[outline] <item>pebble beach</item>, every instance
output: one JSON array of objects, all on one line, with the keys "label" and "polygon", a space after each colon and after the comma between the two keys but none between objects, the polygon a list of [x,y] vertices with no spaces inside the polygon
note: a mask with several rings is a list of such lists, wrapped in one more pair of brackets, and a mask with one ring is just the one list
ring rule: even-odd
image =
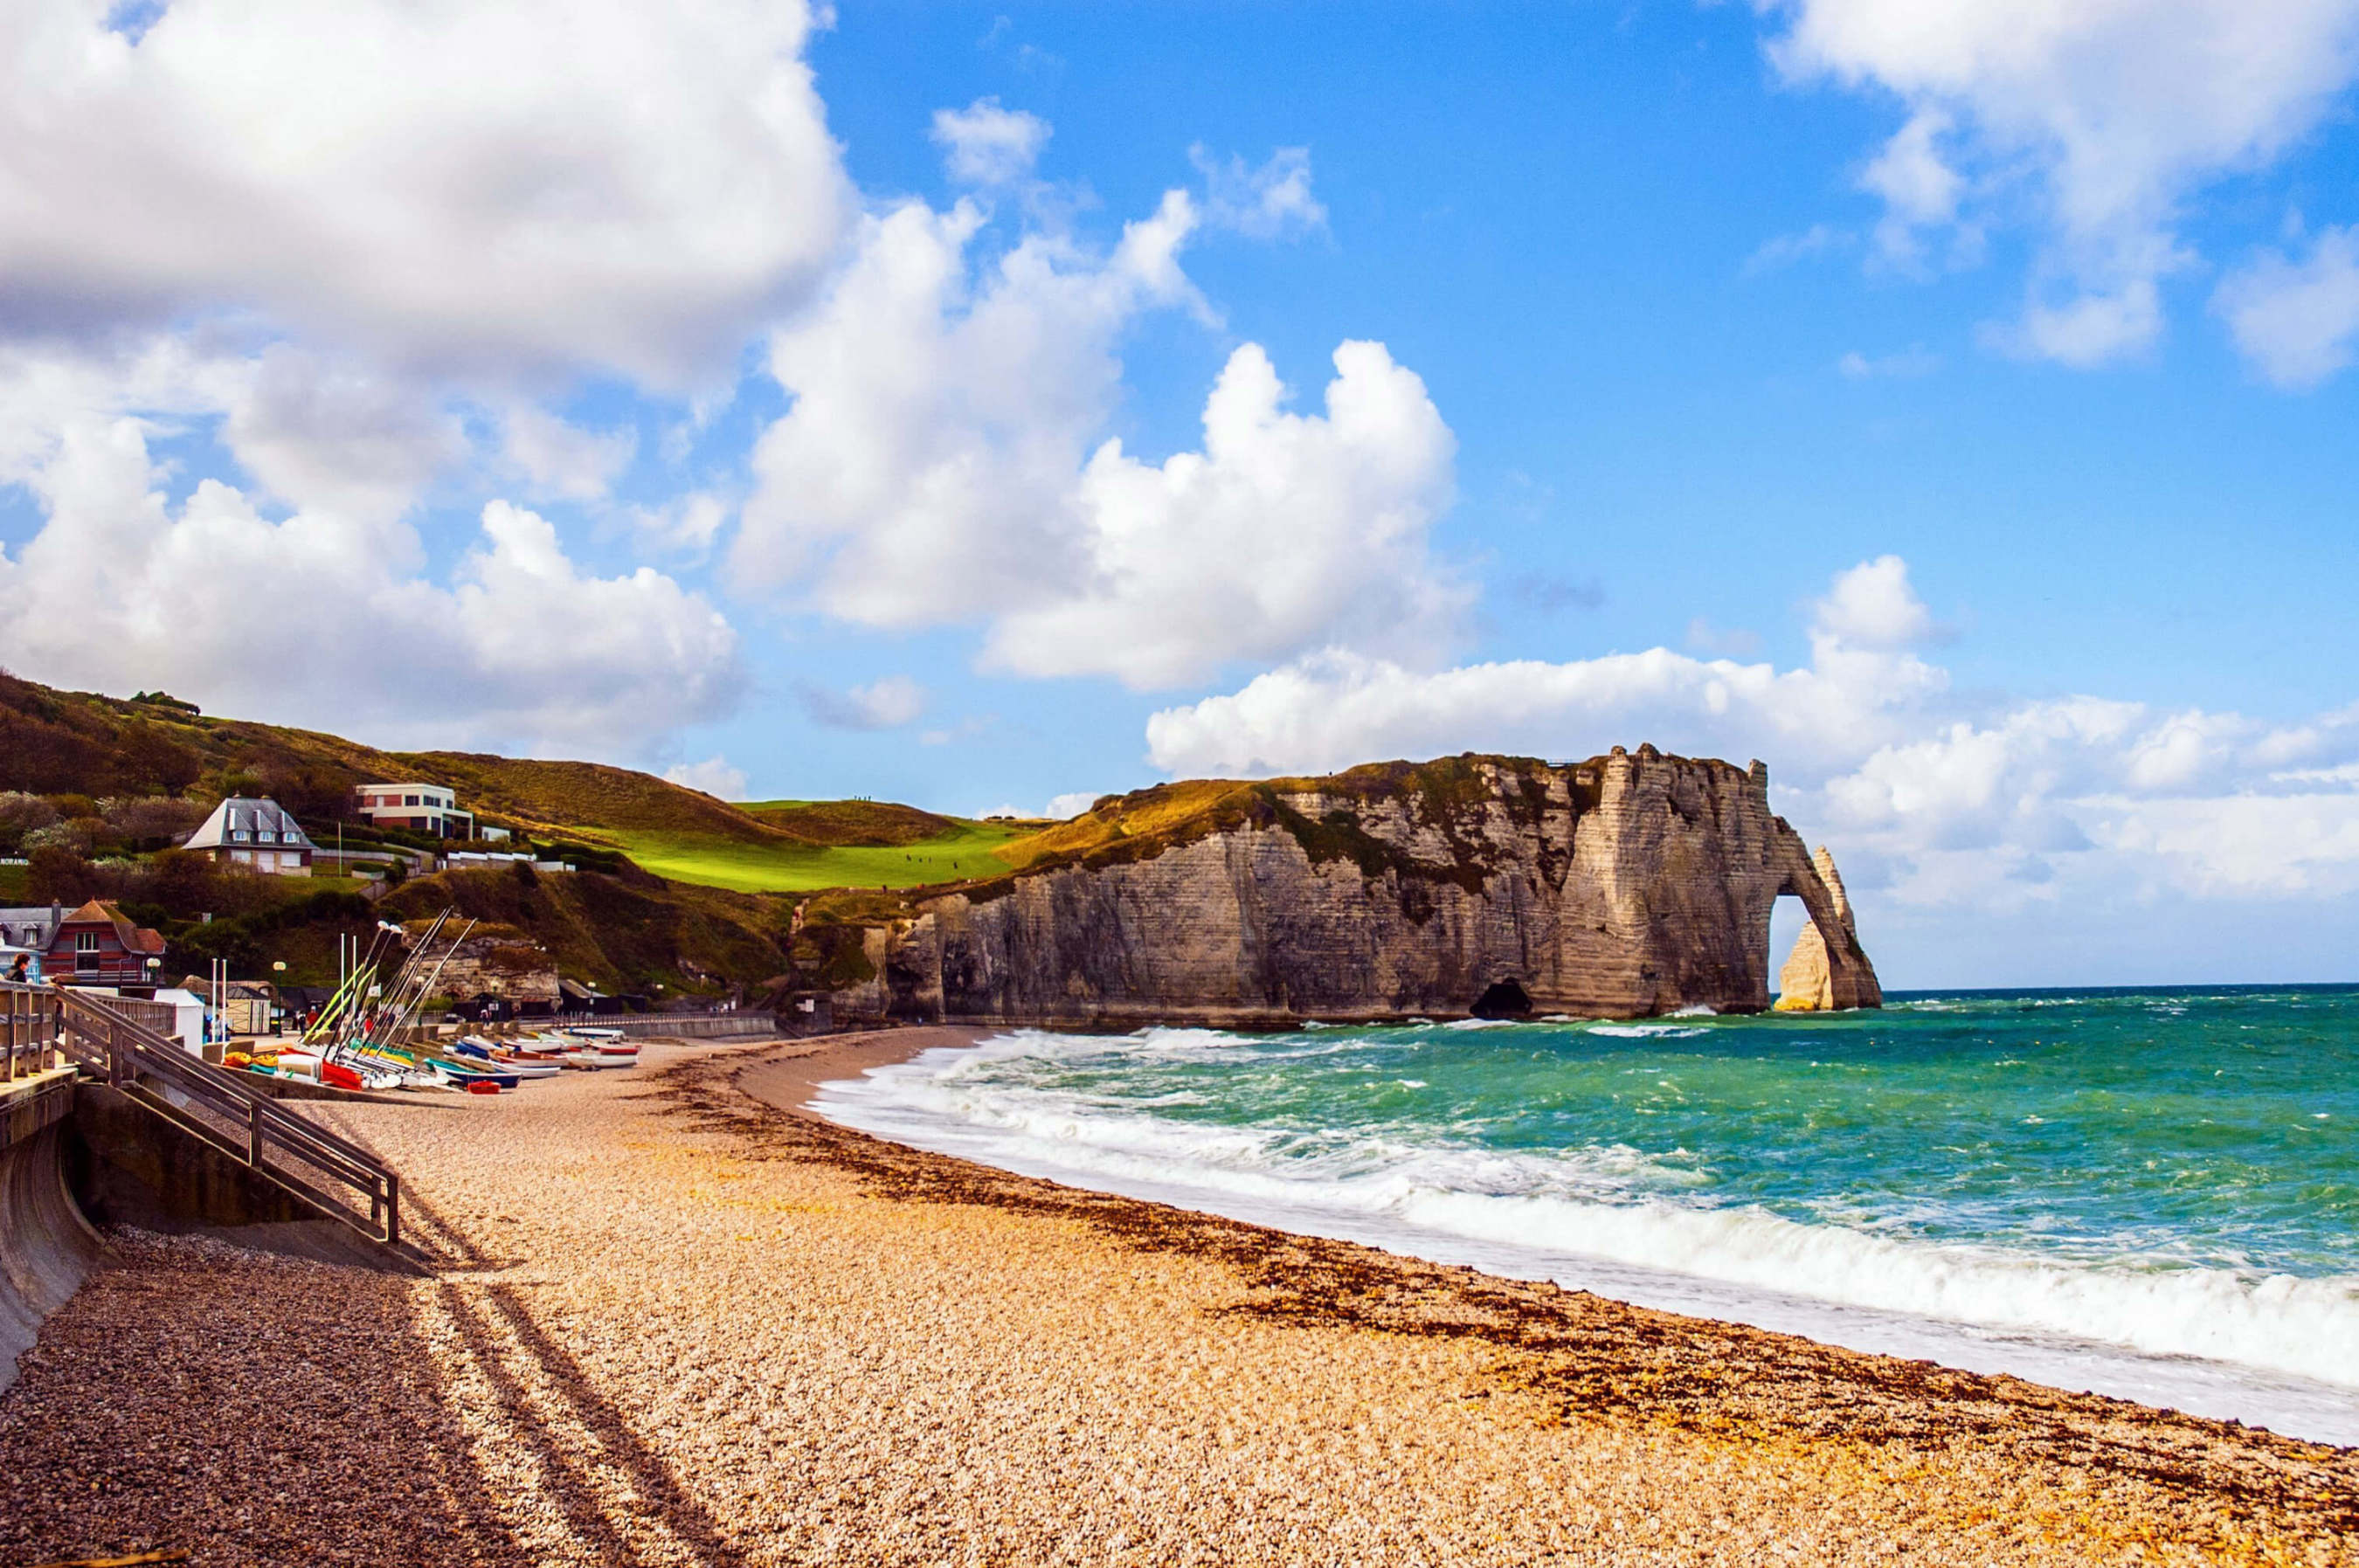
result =
[{"label": "pebble beach", "polygon": [[61,1563],[183,1551],[191,1563],[2185,1563],[2359,1564],[2359,1454],[2130,1404],[1855,1352],[1025,1178],[864,1137],[799,1111],[809,1087],[962,1035],[911,1029],[816,1043],[649,1046],[636,1071],[577,1075],[460,1106],[307,1106],[397,1165],[423,1277],[281,1258],[205,1238],[114,1233],[114,1262],[49,1321],[0,1404],[0,1563]]}]

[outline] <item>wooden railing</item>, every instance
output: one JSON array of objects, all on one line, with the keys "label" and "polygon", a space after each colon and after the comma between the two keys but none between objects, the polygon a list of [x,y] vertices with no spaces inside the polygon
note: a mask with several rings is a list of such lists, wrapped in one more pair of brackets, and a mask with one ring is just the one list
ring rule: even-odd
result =
[{"label": "wooden railing", "polygon": [[60,1024],[57,990],[49,986],[0,981],[0,1054],[5,1054],[5,1082],[45,1072],[60,1065],[57,1045]]},{"label": "wooden railing", "polygon": [[130,998],[93,991],[74,991],[76,998],[143,1025],[159,1035],[172,1036],[178,1023],[178,1011],[171,1004],[145,999]]},{"label": "wooden railing", "polygon": [[56,1045],[65,1055],[141,1106],[364,1234],[390,1244],[399,1240],[398,1176],[369,1152],[318,1126],[228,1070],[209,1066],[132,1011],[160,1005],[58,989]]}]

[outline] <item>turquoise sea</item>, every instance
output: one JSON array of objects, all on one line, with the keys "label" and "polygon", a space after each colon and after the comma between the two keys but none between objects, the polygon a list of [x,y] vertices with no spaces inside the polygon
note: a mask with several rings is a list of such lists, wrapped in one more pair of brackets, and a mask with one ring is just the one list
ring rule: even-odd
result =
[{"label": "turquoise sea", "polygon": [[1897,995],[1883,1011],[1853,1014],[1321,1028],[1256,1036],[1171,1028],[1114,1037],[1012,1032],[972,1051],[938,1051],[827,1090],[819,1108],[849,1125],[1013,1169],[1832,1340],[2133,1397],[2343,1443],[2359,1443],[2359,987],[2116,989]]}]

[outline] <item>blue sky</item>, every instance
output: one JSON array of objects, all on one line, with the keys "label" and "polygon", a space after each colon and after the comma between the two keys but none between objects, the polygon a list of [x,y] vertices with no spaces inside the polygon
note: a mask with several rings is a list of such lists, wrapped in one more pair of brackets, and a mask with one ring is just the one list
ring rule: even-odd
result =
[{"label": "blue sky", "polygon": [[0,23],[11,109],[0,187],[0,663],[42,680],[114,690],[164,684],[216,709],[382,741],[605,758],[751,796],[866,794],[952,810],[1026,809],[1182,773],[1285,772],[1478,747],[1571,757],[1639,741],[1772,763],[1780,810],[1838,852],[1893,983],[2343,978],[2359,891],[2354,402],[2359,301],[2353,0],[2082,0],[2024,20],[1996,0],[1527,5],[843,5],[816,28],[794,7],[715,0],[586,23],[539,3],[435,19],[371,2],[342,19],[176,0],[132,38],[100,6],[51,0]]}]

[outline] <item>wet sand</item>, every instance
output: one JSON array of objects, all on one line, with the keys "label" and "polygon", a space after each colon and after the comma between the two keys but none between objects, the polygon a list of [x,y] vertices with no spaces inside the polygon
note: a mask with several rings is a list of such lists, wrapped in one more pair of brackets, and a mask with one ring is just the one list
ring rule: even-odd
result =
[{"label": "wet sand", "polygon": [[823,1037],[775,1051],[735,1075],[738,1088],[768,1105],[799,1117],[814,1117],[808,1106],[820,1086],[828,1082],[856,1078],[870,1069],[905,1061],[933,1048],[970,1046],[997,1032],[990,1029],[957,1026],[924,1026]]},{"label": "wet sand", "polygon": [[884,1038],[766,1046],[651,1044],[637,1072],[569,1076],[443,1115],[371,1104],[306,1108],[397,1162],[437,1277],[420,1281],[266,1257],[209,1243],[122,1239],[122,1261],[51,1321],[0,1408],[0,1563],[188,1548],[193,1563],[2359,1563],[2359,1454],[2100,1399],[1871,1356],[1027,1179],[876,1141],[768,1104],[924,1043],[914,1030]]}]

